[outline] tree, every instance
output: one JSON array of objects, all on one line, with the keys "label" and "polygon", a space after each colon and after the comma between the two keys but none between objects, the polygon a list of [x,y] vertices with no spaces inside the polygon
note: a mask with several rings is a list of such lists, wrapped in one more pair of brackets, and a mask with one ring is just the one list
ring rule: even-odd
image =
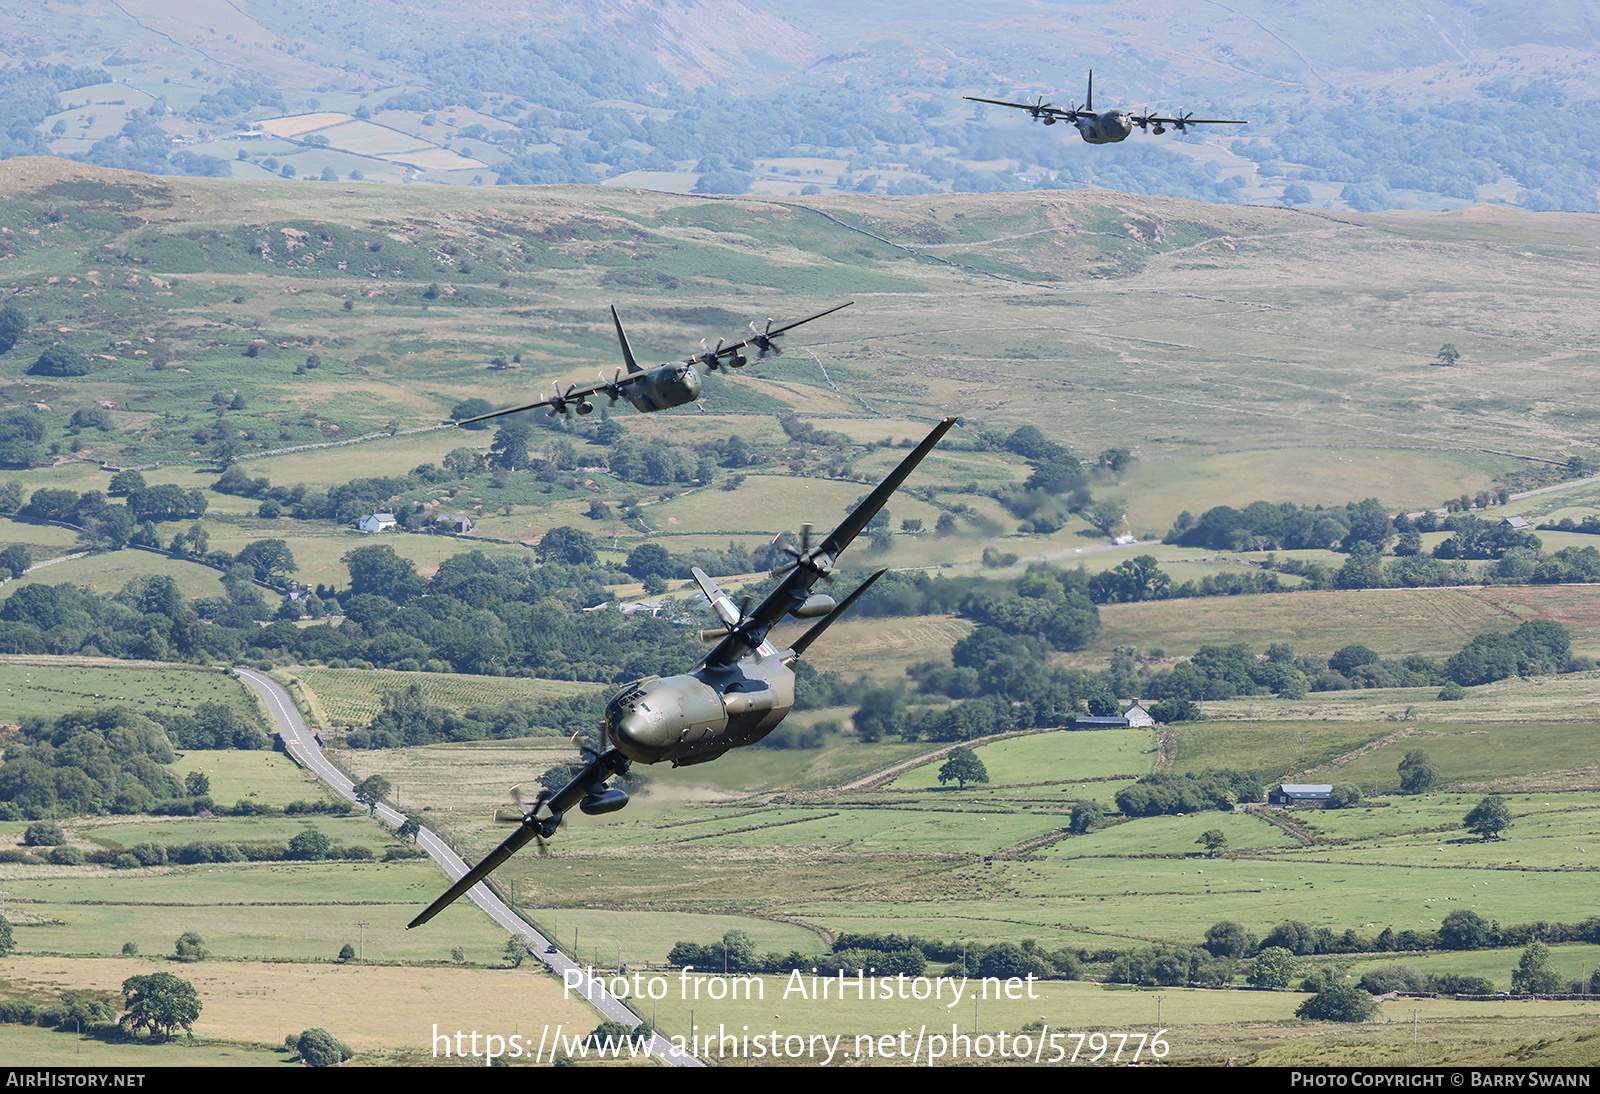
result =
[{"label": "tree", "polygon": [[1103,500],[1094,503],[1081,514],[1094,526],[1107,535],[1112,535],[1115,529],[1123,520],[1122,507],[1113,502]]},{"label": "tree", "polygon": [[596,564],[598,560],[593,537],[586,533],[570,527],[562,526],[552,529],[544,535],[536,549],[536,556],[541,563],[579,566]]},{"label": "tree", "polygon": [[1346,783],[1334,785],[1326,802],[1327,808],[1346,808],[1359,804],[1362,799],[1361,791],[1353,784]]},{"label": "tree", "polygon": [[1408,751],[1404,759],[1399,763],[1398,768],[1401,790],[1408,794],[1420,794],[1431,788],[1439,779],[1440,769],[1431,759],[1426,751],[1419,749]]},{"label": "tree", "polygon": [[199,1017],[202,1007],[197,993],[192,984],[170,973],[163,972],[127,978],[122,985],[127,1010],[118,1020],[119,1026],[136,1034],[142,1028],[147,1028],[154,1039],[169,1040],[176,1029],[181,1028],[192,1037],[192,1025]]},{"label": "tree", "polygon": [[1096,801],[1088,800],[1075,803],[1071,812],[1069,822],[1069,830],[1075,834],[1084,834],[1103,821],[1105,814],[1104,808]]},{"label": "tree", "polygon": [[414,815],[407,815],[404,820],[397,828],[397,834],[403,838],[407,838],[416,841],[423,827],[421,819]]},{"label": "tree", "polygon": [[30,374],[63,377],[76,377],[88,374],[92,369],[91,363],[80,354],[64,346],[52,346],[46,348],[29,370]]},{"label": "tree", "polygon": [[375,813],[376,807],[392,788],[391,782],[383,776],[374,774],[354,785],[353,790],[357,801],[368,808],[370,813]]},{"label": "tree", "polygon": [[1328,985],[1297,1008],[1296,1016],[1303,1019],[1345,1022],[1362,1022],[1371,1020],[1378,1013],[1379,1007],[1373,997],[1357,985],[1347,982],[1337,982]]},{"label": "tree", "polygon": [[1563,985],[1560,975],[1549,967],[1549,948],[1544,942],[1535,940],[1523,951],[1517,968],[1512,972],[1511,983],[1513,992],[1529,994],[1551,994],[1561,991]]},{"label": "tree", "polygon": [[1281,947],[1266,947],[1258,953],[1248,980],[1252,985],[1273,990],[1280,990],[1287,987],[1292,981],[1295,967],[1294,955],[1288,950]]},{"label": "tree", "polygon": [[505,955],[508,967],[519,968],[527,956],[528,950],[528,942],[524,937],[514,936],[507,940]]},{"label": "tree", "polygon": [[356,959],[356,951],[353,945],[347,942],[341,948],[338,955],[339,962],[347,962]]},{"label": "tree", "polygon": [[1513,819],[1510,810],[1502,797],[1491,795],[1482,799],[1464,818],[1463,823],[1466,828],[1484,840],[1497,839],[1503,831],[1512,825]]},{"label": "tree", "polygon": [[59,825],[53,821],[37,821],[28,825],[24,831],[23,842],[25,846],[59,846],[66,842],[65,834]]},{"label": "tree", "polygon": [[959,746],[951,751],[945,764],[941,767],[938,777],[941,785],[953,779],[958,781],[959,788],[964,790],[966,781],[977,783],[988,783],[989,777],[983,763],[973,750]]},{"label": "tree", "polygon": [[136,470],[123,470],[114,475],[111,480],[108,492],[111,496],[119,496],[126,497],[134,491],[147,488],[147,484],[142,474]]},{"label": "tree", "polygon": [[354,1051],[323,1028],[313,1028],[305,1031],[296,1039],[295,1046],[303,1062],[309,1066],[316,1067],[334,1066],[347,1060],[353,1056]]},{"label": "tree", "polygon": [[0,551],[0,578],[8,574],[13,578],[20,578],[32,565],[32,556],[25,546],[13,544]]},{"label": "tree", "polygon": [[1446,915],[1441,922],[1438,934],[1439,943],[1443,948],[1453,950],[1471,950],[1483,948],[1493,944],[1494,928],[1477,913],[1469,909],[1459,909]]},{"label": "tree", "polygon": [[1196,840],[1196,844],[1203,845],[1208,855],[1213,857],[1227,847],[1227,836],[1218,829],[1211,829],[1206,831]]},{"label": "tree", "polygon": [[28,331],[28,322],[23,312],[13,303],[8,302],[0,311],[0,355],[9,352]]},{"label": "tree", "polygon": [[268,582],[285,577],[299,568],[285,540],[279,539],[267,539],[251,542],[241,549],[235,559],[235,563],[249,566],[258,580]]},{"label": "tree", "polygon": [[0,917],[0,957],[8,956],[16,949],[16,945],[11,925],[4,917]]},{"label": "tree", "polygon": [[1247,956],[1257,946],[1257,939],[1237,921],[1220,921],[1207,930],[1202,947],[1216,957],[1238,958]]},{"label": "tree", "polygon": [[290,839],[288,846],[288,859],[316,861],[325,858],[331,848],[331,841],[327,835],[314,828],[307,828]]},{"label": "tree", "polygon": [[203,940],[200,935],[192,931],[181,934],[175,942],[175,953],[178,960],[187,963],[191,963],[205,960],[210,956],[208,951],[204,948]]},{"label": "tree", "polygon": [[187,773],[184,780],[185,793],[191,796],[200,796],[210,793],[209,779],[203,772],[196,770]]},{"label": "tree", "polygon": [[342,558],[351,576],[350,592],[357,595],[368,594],[384,597],[398,604],[418,595],[424,590],[426,583],[417,573],[412,562],[398,555],[391,546],[385,544],[362,547],[346,553]]},{"label": "tree", "polygon": [[654,576],[665,578],[673,576],[675,567],[671,554],[661,545],[653,543],[645,543],[631,551],[627,557],[624,568],[629,574],[641,580]]},{"label": "tree", "polygon": [[1439,365],[1448,367],[1456,364],[1461,355],[1453,343],[1447,343],[1442,346],[1436,356],[1436,360]]}]

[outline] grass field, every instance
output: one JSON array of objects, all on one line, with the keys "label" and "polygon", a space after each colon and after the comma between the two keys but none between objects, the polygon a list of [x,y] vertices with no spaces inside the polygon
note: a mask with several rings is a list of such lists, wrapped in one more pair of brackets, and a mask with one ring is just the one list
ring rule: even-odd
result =
[{"label": "grass field", "polygon": [[66,656],[0,654],[0,722],[15,722],[28,715],[52,717],[71,711],[120,705],[156,717],[163,711],[185,711],[207,702],[224,704],[251,722],[260,720],[255,700],[235,679],[212,668],[164,662],[142,662]]},{"label": "grass field", "polygon": [[[444,961],[456,945],[464,948],[471,963],[495,964],[504,952],[505,933],[469,905],[449,910],[429,931],[405,931],[405,924],[436,895],[441,872],[427,859],[389,863],[238,863],[114,870],[96,867],[32,867],[7,863],[0,873],[8,893],[8,917],[14,924],[19,954],[114,955],[130,940],[148,957],[172,953],[175,939],[186,930],[199,932],[213,955],[232,960],[332,960],[345,942],[358,942],[365,919],[367,956],[388,961]],[[240,821],[224,827],[151,823],[88,831],[89,838],[128,845],[150,839],[173,843],[202,838],[282,840],[300,830],[267,820],[248,830]],[[378,835],[371,821],[317,819],[316,828],[352,844],[355,826],[365,825]]]},{"label": "grass field", "polygon": [[1299,653],[1328,656],[1348,644],[1362,644],[1389,658],[1417,653],[1438,657],[1453,654],[1480,632],[1509,631],[1530,618],[1548,618],[1563,623],[1572,633],[1575,653],[1600,648],[1600,586],[1566,586],[1406,589],[1268,594],[1250,597],[1108,605],[1101,608],[1102,630],[1094,649],[1108,651],[1124,644],[1185,655],[1203,645],[1243,642],[1262,652],[1272,641],[1286,641]]},{"label": "grass field", "polygon": [[[1600,238],[1590,217],[1495,210],[1325,218],[1285,209],[1212,206],[1083,190],[878,200],[844,195],[802,205],[586,188],[348,187],[257,179],[148,179],[26,158],[0,165],[9,287],[49,321],[0,363],[6,405],[45,405],[46,444],[117,465],[203,457],[221,404],[245,454],[436,423],[469,396],[500,406],[618,367],[606,304],[616,302],[642,359],[672,360],[748,321],[858,302],[793,339],[785,356],[709,382],[705,409],[617,417],[634,437],[694,447],[740,433],[773,451],[737,488],[666,492],[594,473],[575,489],[473,480],[445,504],[481,518],[485,534],[527,540],[563,523],[637,544],[644,530],[585,518],[589,500],[634,496],[667,546],[752,542],[809,520],[826,527],[902,454],[866,443],[921,435],[929,419],[958,413],[965,424],[912,483],[979,490],[1027,477],[1025,462],[990,441],[1028,423],[1090,463],[1102,448],[1130,447],[1135,462],[1090,484],[1141,535],[1161,536],[1177,513],[1266,499],[1328,505],[1375,495],[1392,508],[1433,506],[1464,492],[1556,482],[1550,462],[1600,453],[1582,425],[1600,415],[1587,358]],[[505,889],[604,959],[660,957],[680,937],[746,929],[765,947],[808,946],[842,928],[1083,947],[1195,943],[1218,919],[1235,918],[1260,935],[1287,917],[1340,931],[1432,926],[1457,906],[1509,923],[1592,915],[1596,714],[1586,675],[1496,684],[1447,707],[1424,694],[1319,694],[1299,703],[1228,701],[1168,736],[1162,760],[1178,771],[1231,766],[1395,789],[1398,758],[1424,746],[1444,769],[1442,791],[1282,826],[1248,813],[1145,818],[1067,837],[1067,804],[1085,794],[1104,802],[1153,759],[1147,734],[1046,734],[983,746],[996,786],[938,790],[928,745],[833,740],[817,751],[746,750],[700,768],[652,771],[626,812],[581,820],[501,870]],[[445,882],[430,863],[231,864],[127,871],[5,864],[0,870],[22,957],[117,973],[122,942],[164,955],[180,931],[195,928],[269,1006],[272,975],[333,1011],[336,1034],[397,1054],[424,1044],[372,998],[423,1007],[457,974],[472,1000],[446,1013],[502,1022],[525,974],[430,968],[363,982],[367,970],[322,965],[367,922],[369,955],[440,962],[456,944],[478,965],[496,961],[505,936],[466,905],[419,933],[401,927]],[[1314,656],[1357,642],[1388,656],[1453,653],[1474,635],[1545,617],[1571,627],[1576,653],[1600,654],[1600,590],[1541,586],[1291,594],[1107,606],[1095,648],[1062,660],[1098,664],[1119,646],[1183,657],[1204,643],[1285,641]],[[339,755],[355,775],[385,773],[399,802],[479,856],[505,837],[488,813],[571,750],[538,739]],[[1329,1031],[1292,1021],[1293,994],[1170,992],[1184,1060],[1417,1060],[1401,1022]],[[980,572],[983,548],[1097,570],[1148,551],[1182,581],[1260,559],[1161,546],[1099,553],[1077,517],[1054,533],[1024,536],[991,496],[943,492],[891,502],[894,522],[970,504],[959,536],[899,536],[877,563]],[[1425,1004],[1433,1059],[1505,1059],[1524,1043],[1537,1058],[1593,1059],[1593,1005]],[[419,682],[434,703],[529,702],[578,689],[545,681],[290,668],[325,723],[363,724],[387,687]],[[247,474],[317,489],[439,462],[454,447],[486,448],[492,433],[443,431],[244,461]],[[911,662],[943,658],[967,622],[846,619],[818,647],[817,667],[899,678]],[[383,849],[389,837],[368,819],[73,820],[73,841],[285,840],[309,823],[345,842]],[[305,580],[344,585],[343,553],[372,541],[325,524],[259,520],[250,500],[209,494],[213,543],[232,552],[255,538],[288,538]],[[170,574],[188,596],[217,595],[217,571],[128,550],[48,567],[22,579],[114,590],[136,573]],[[157,709],[196,679],[81,676],[29,692],[31,666],[5,663],[19,712],[115,693]],[[978,1014],[978,1022],[1153,1022],[1150,995],[1072,984],[1041,1008]],[[314,796],[277,757],[188,754],[224,800]],[[1508,792],[1517,823],[1504,841],[1466,840],[1459,818],[1489,788]],[[90,461],[6,472],[26,488],[106,489],[110,474]],[[69,381],[26,374],[47,336],[96,355],[97,372]],[[406,535],[383,539],[424,570],[477,543]],[[1524,500],[1505,512],[1583,514],[1600,493],[1588,487]],[[804,1019],[840,1032],[900,1028],[916,1014],[872,1011]],[[791,443],[778,419],[789,412],[860,415],[804,419],[847,443]],[[66,432],[72,410],[114,403],[113,431]],[[207,487],[216,470],[187,465],[148,472],[151,482]],[[1448,370],[1428,363],[1446,337],[1471,347],[1470,359]],[[8,522],[41,555],[73,539]],[[321,125],[343,120],[359,100],[329,92]],[[1229,840],[1220,858],[1202,858],[1197,839],[1213,827]],[[1451,972],[1508,957],[1430,955]],[[850,786],[909,760],[887,790]],[[294,150],[296,167],[319,170],[326,154]],[[1585,948],[1561,951],[1562,969],[1591,960]],[[353,142],[383,135],[345,121]]]},{"label": "grass field", "polygon": [[297,681],[323,725],[365,727],[380,710],[384,694],[420,686],[427,703],[459,710],[474,706],[499,706],[597,692],[596,685],[578,682],[546,680],[528,677],[484,677],[445,673],[406,672],[394,670],[331,669],[318,666],[295,666],[281,672],[285,682]]},{"label": "grass field", "polygon": [[[147,958],[74,960],[46,957],[9,958],[6,983],[9,995],[53,1003],[63,990],[89,990],[119,995],[120,982],[131,976],[169,970],[194,984],[203,1010],[195,1026],[197,1047],[103,1045],[90,1039],[81,1043],[81,1059],[74,1059],[73,1036],[0,1025],[0,1051],[9,1043],[33,1062],[101,1066],[278,1063],[289,1058],[266,1051],[282,1046],[284,1035],[315,1027],[327,1028],[360,1053],[430,1055],[435,1024],[453,1034],[457,1028],[535,1037],[546,1020],[586,1034],[599,1021],[581,999],[564,999],[561,983],[530,962],[519,969],[435,966],[409,968],[382,965],[210,962],[182,965]],[[40,1049],[64,1055],[66,1059],[35,1056]]]},{"label": "grass field", "polygon": [[[981,746],[975,751],[986,768],[990,784],[1019,784],[1056,782],[1065,777],[1077,779],[1098,778],[1148,772],[1152,761],[1152,734],[1143,730],[1051,732]],[[913,769],[889,784],[889,790],[937,790],[940,762]]]}]

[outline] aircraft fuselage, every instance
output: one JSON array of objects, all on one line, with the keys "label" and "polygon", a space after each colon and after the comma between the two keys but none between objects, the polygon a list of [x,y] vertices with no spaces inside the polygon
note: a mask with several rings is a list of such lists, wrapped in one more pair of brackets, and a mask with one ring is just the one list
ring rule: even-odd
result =
[{"label": "aircraft fuselage", "polygon": [[650,412],[686,404],[698,399],[702,389],[702,380],[693,365],[685,362],[658,365],[648,370],[643,377],[625,389],[624,396],[640,412]]},{"label": "aircraft fuselage", "polygon": [[1135,125],[1127,112],[1119,110],[1100,112],[1093,116],[1080,116],[1074,124],[1085,142],[1093,144],[1103,144],[1121,142],[1131,135]]},{"label": "aircraft fuselage", "polygon": [[664,678],[649,677],[631,682],[610,698],[605,713],[607,733],[614,747],[633,762],[648,764],[670,761],[676,767],[713,760],[731,749],[756,743],[780,723],[793,707],[795,680],[792,654],[763,645],[731,666],[704,666],[693,673]]}]

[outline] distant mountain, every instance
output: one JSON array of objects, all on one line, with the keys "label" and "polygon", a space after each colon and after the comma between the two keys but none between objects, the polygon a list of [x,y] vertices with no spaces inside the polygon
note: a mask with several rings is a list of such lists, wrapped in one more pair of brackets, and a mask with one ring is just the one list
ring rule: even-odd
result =
[{"label": "distant mountain", "polygon": [[[1581,211],[1600,211],[1600,134],[1587,122],[1600,108],[1600,5],[1586,1],[1499,4],[1438,0],[1311,5],[1294,0],[1141,0],[1110,4],[920,2],[862,5],[830,0],[714,0],[652,5],[605,0],[527,5],[506,0],[430,4],[335,0],[316,6],[92,2],[95,16],[60,6],[0,9],[0,155],[49,154],[160,173],[483,184],[611,181],[654,188],[733,193],[997,191],[1094,185],[1210,201],[1291,204],[1315,208],[1456,207],[1479,200]],[[1252,120],[1249,130],[1132,138],[1119,146],[1086,147],[1068,127],[1034,127],[1025,115],[962,102],[961,94],[1081,103],[1088,70],[1097,72],[1097,105],[1214,111]]]}]

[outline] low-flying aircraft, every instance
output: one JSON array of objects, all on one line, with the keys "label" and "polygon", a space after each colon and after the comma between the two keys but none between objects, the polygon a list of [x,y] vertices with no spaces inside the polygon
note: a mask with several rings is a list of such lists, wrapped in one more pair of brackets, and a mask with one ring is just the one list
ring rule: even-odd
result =
[{"label": "low-flying aircraft", "polygon": [[[692,573],[723,626],[702,633],[702,638],[718,643],[692,672],[667,678],[647,677],[627,684],[610,698],[605,711],[601,748],[560,791],[543,791],[530,806],[518,799],[517,830],[408,925],[420,927],[497,868],[529,841],[554,836],[565,813],[574,807],[589,815],[605,814],[623,808],[630,798],[624,789],[607,785],[612,776],[625,776],[631,765],[669,762],[675,767],[712,761],[732,749],[756,743],[782,722],[794,705],[795,665],[808,647],[886,571],[878,570],[841,601],[810,591],[818,580],[831,578],[836,561],[900,485],[955,424],[956,418],[944,418],[890,475],[827,536],[813,546],[807,525],[799,546],[778,542],[792,560],[772,572],[782,581],[751,611],[748,598],[737,604],[698,568]],[[786,617],[820,619],[785,648],[768,641],[769,631]]]},{"label": "low-flying aircraft", "polygon": [[770,318],[763,329],[751,321],[749,337],[729,346],[720,338],[714,348],[702,339],[702,352],[686,359],[645,368],[638,365],[614,306],[610,307],[626,370],[618,369],[608,382],[601,373],[599,382],[585,385],[569,385],[563,392],[559,380],[551,397],[448,424],[464,426],[519,412],[548,407],[551,415],[589,414],[593,409],[592,397],[603,393],[613,405],[624,397],[640,412],[651,412],[690,403],[699,397],[703,384],[695,366],[710,372],[747,365],[752,348],[759,360],[782,353],[776,339],[795,328],[852,305],[851,301],[774,328]]},{"label": "low-flying aircraft", "polygon": [[1059,119],[1076,126],[1085,143],[1104,144],[1120,142],[1130,136],[1135,127],[1162,135],[1169,125],[1183,133],[1192,124],[1249,124],[1241,120],[1197,118],[1191,113],[1180,112],[1173,116],[1149,113],[1132,113],[1118,109],[1097,111],[1093,107],[1093,70],[1089,74],[1086,101],[1082,109],[1074,105],[1064,109],[1045,103],[1042,96],[1034,103],[1017,103],[964,95],[967,100],[1027,110],[1033,119],[1053,126]]}]

